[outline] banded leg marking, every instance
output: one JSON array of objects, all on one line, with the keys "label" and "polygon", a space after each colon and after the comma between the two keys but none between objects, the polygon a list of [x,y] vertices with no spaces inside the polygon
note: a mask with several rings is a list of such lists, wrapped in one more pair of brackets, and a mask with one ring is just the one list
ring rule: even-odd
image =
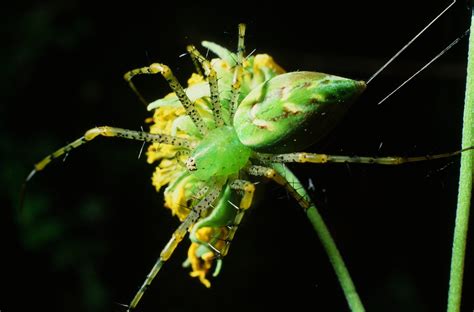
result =
[{"label": "banded leg marking", "polygon": [[288,163],[292,162],[301,163],[317,163],[321,164],[328,163],[354,163],[369,164],[392,165],[397,165],[414,162],[433,160],[451,157],[461,154],[463,152],[474,149],[474,146],[453,152],[431,155],[411,157],[399,157],[395,156],[391,157],[368,157],[333,155],[309,153],[292,153],[275,155],[267,154],[257,154],[257,158],[264,161],[275,163]]},{"label": "banded leg marking", "polygon": [[239,208],[245,210],[249,208],[252,202],[255,189],[255,185],[249,181],[237,179],[238,180],[234,180],[230,185],[230,188],[235,190],[239,190],[244,192],[244,194],[242,197]]},{"label": "banded leg marking", "polygon": [[158,259],[147,276],[144,282],[135,295],[130,304],[127,311],[135,309],[146,290],[152,282],[165,262],[169,259],[178,245],[184,238],[186,234],[190,229],[199,219],[202,215],[206,214],[211,205],[219,195],[221,186],[216,184],[203,199],[194,207],[186,218],[172,235],[172,236],[160,254]]},{"label": "banded leg marking", "polygon": [[220,258],[226,256],[228,253],[231,243],[247,209],[251,206],[255,189],[255,185],[248,181],[238,179],[233,181],[230,185],[231,189],[235,190],[239,190],[245,192],[238,207],[234,203],[230,202],[228,203],[233,206],[237,209],[237,213],[233,221],[232,225],[228,226],[229,231],[226,238],[226,243],[223,249],[219,251],[214,250],[215,254],[216,252]]},{"label": "banded leg marking", "polygon": [[163,134],[153,134],[141,131],[137,131],[119,128],[104,126],[96,127],[86,131],[85,135],[69,144],[57,150],[33,166],[35,167],[34,172],[43,170],[51,161],[59,157],[68,153],[72,150],[92,140],[98,136],[115,137],[148,142],[155,142],[173,145],[188,149],[193,149],[194,143],[182,138],[172,136]]},{"label": "banded leg marking", "polygon": [[245,36],[245,32],[246,28],[245,24],[238,24],[239,34],[237,54],[237,63],[235,67],[231,92],[231,99],[230,106],[231,112],[230,116],[231,118],[231,122],[233,121],[233,117],[237,109],[240,92],[242,75],[242,70],[245,48],[245,41],[244,43]]},{"label": "banded leg marking", "polygon": [[250,166],[247,170],[250,175],[265,177],[273,180],[280,185],[284,186],[289,193],[293,196],[298,203],[305,211],[312,206],[312,203],[305,191],[305,195],[301,195],[296,188],[292,185],[280,174],[276,170],[272,168],[254,165],[255,166]]},{"label": "banded leg marking", "polygon": [[210,93],[212,106],[211,107],[216,125],[216,127],[220,127],[224,125],[224,120],[222,116],[222,108],[220,102],[218,85],[217,76],[216,72],[210,63],[193,45],[188,45],[187,50],[193,60],[193,62],[197,62],[203,67],[205,76],[206,76],[210,87]]},{"label": "banded leg marking", "polygon": [[186,113],[192,120],[198,129],[202,136],[207,133],[207,128],[202,118],[197,111],[194,105],[189,98],[185,92],[182,86],[172,72],[170,68],[166,65],[158,63],[154,63],[149,66],[135,69],[128,72],[124,75],[124,79],[127,81],[134,92],[138,94],[141,99],[144,99],[138,92],[133,84],[131,80],[135,76],[141,74],[161,74],[165,78],[168,83],[170,87],[175,93],[181,103],[185,109]]}]

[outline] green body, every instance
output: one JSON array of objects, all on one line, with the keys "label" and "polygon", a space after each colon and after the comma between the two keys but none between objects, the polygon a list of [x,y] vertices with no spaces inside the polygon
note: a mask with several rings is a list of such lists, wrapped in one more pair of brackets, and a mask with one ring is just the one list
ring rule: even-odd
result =
[{"label": "green body", "polygon": [[[365,88],[365,83],[327,74],[312,72],[294,72],[276,76],[262,83],[251,91],[241,102],[234,118],[233,127],[227,126],[213,129],[200,142],[191,155],[188,168],[191,175],[201,181],[205,181],[217,176],[224,178],[237,174],[248,162],[252,151],[277,153],[282,152],[294,152],[319,140],[331,130],[340,120],[355,99]],[[193,232],[202,227],[207,226],[219,227],[231,222],[235,214],[235,209],[227,203],[228,194],[221,197],[217,205],[220,208],[196,225]]]},{"label": "green body", "polygon": [[240,104],[234,119],[234,126],[241,142],[255,151],[276,153],[293,152],[300,150],[318,141],[330,131],[340,120],[352,103],[365,88],[365,83],[327,74],[314,72],[293,72],[274,77],[251,91]]},{"label": "green body", "polygon": [[227,126],[214,129],[208,133],[206,137],[202,140],[193,152],[191,157],[194,161],[195,165],[195,170],[191,171],[194,176],[201,180],[208,180],[212,177],[219,176],[227,176],[238,173],[245,165],[248,161],[251,153],[251,149],[242,144],[236,134],[234,128]]},{"label": "green body", "polygon": [[[179,190],[185,189],[186,194],[193,194],[208,182],[216,179],[227,181],[220,196],[213,204],[213,209],[193,226],[190,235],[192,242],[200,244],[195,254],[200,257],[214,250],[208,246],[217,244],[220,237],[220,233],[236,223],[237,206],[243,190],[237,192],[230,187],[230,182],[241,178],[242,169],[251,163],[250,158],[254,152],[275,153],[295,152],[318,141],[337,125],[352,103],[365,88],[365,82],[314,72],[295,72],[282,74],[283,70],[273,65],[262,65],[261,61],[269,58],[248,57],[244,65],[238,99],[238,107],[233,120],[231,120],[229,96],[234,75],[231,69],[236,65],[237,55],[213,43],[206,42],[204,45],[226,62],[226,67],[218,64],[213,67],[217,73],[222,115],[226,125],[217,128],[210,108],[210,91],[208,81],[192,84],[186,89],[186,93],[192,102],[196,104],[209,131],[206,135],[202,136],[188,115],[181,115],[172,122],[171,134],[175,135],[179,132],[185,133],[199,142],[186,162],[187,171],[178,177],[177,183],[170,183],[165,192],[179,194]],[[172,95],[149,104],[149,109],[157,109],[161,107],[181,107],[177,96]],[[213,228],[215,237],[208,242],[201,242],[198,238],[197,231],[207,227]],[[189,259],[184,265],[190,265]],[[194,203],[195,198],[189,197]]]}]

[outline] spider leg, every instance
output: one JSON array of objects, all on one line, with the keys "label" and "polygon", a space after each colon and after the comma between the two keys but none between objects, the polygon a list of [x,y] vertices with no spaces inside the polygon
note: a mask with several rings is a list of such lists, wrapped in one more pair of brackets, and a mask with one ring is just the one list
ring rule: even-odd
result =
[{"label": "spider leg", "polygon": [[[191,232],[191,237],[200,241],[198,245],[207,242],[207,244],[214,254],[213,256],[219,259],[225,257],[228,253],[229,247],[242,220],[245,212],[251,206],[255,189],[254,184],[245,180],[235,179],[227,186],[231,189],[225,191],[235,190],[244,192],[239,205],[237,205],[227,198],[223,199],[226,201],[214,208],[213,215],[211,215],[197,223]],[[219,246],[215,246],[209,241],[200,238],[199,230],[206,227],[225,228],[225,235],[217,239],[224,242],[224,247],[219,242]],[[230,218],[225,216],[226,213],[220,213],[219,211],[229,211],[226,209],[235,209]]]},{"label": "spider leg", "polygon": [[36,163],[33,170],[28,177],[27,182],[33,175],[33,174],[44,169],[50,162],[59,157],[68,153],[72,150],[94,139],[98,136],[112,137],[116,137],[147,142],[155,142],[167,144],[180,147],[184,149],[192,149],[195,143],[191,141],[181,138],[163,134],[153,134],[141,131],[137,131],[125,129],[106,126],[91,128],[85,132],[84,136],[83,136],[69,144],[57,150],[40,161],[41,162]]},{"label": "spider leg", "polygon": [[[211,284],[207,277],[207,275],[212,266],[214,260],[218,260],[217,261],[213,276],[217,276],[222,264],[222,258],[228,254],[229,248],[245,212],[251,205],[255,186],[250,182],[243,180],[231,180],[226,185],[219,199],[214,205],[211,213],[200,220],[195,224],[190,232],[190,238],[192,243],[188,251],[188,258],[185,265],[190,265],[192,269],[191,276],[199,278],[200,282],[205,286],[209,288]],[[236,203],[239,197],[240,197],[240,204]],[[242,195],[237,197],[237,191]]]},{"label": "spider leg", "polygon": [[135,85],[132,81],[131,79],[136,75],[140,73],[135,73],[136,69],[133,70],[131,70],[125,73],[123,77],[125,79],[129,86],[142,103],[147,107],[148,105],[149,104],[138,90]]},{"label": "spider leg", "polygon": [[[253,165],[247,169],[248,173],[255,176],[265,177],[271,179],[280,185],[284,186],[286,189],[295,199],[305,211],[313,205],[308,195],[301,184],[297,185],[289,181],[276,170],[273,168],[261,166]],[[299,193],[300,189],[304,191]]]},{"label": "spider leg", "polygon": [[[204,74],[201,68],[202,64],[201,62],[201,64],[195,56],[191,54],[189,54],[190,56],[197,73],[198,74],[201,76],[204,76]],[[189,53],[189,45],[187,48],[187,49]]]},{"label": "spider leg", "polygon": [[[206,214],[211,207],[213,202],[218,198],[222,185],[216,184],[209,188],[206,195],[195,205],[187,216],[173,234],[171,238],[165,246],[156,262],[147,276],[144,282],[135,295],[130,304],[127,311],[135,309],[143,295],[163,265],[170,257],[180,242],[182,241],[186,234],[201,217]],[[200,191],[197,193],[201,194],[205,191]]]},{"label": "spider leg", "polygon": [[232,241],[239,226],[243,218],[245,211],[250,207],[252,202],[255,189],[255,185],[249,181],[237,179],[233,181],[230,185],[230,189],[242,191],[244,192],[238,208],[234,203],[230,202],[228,203],[238,210],[233,221],[231,225],[228,226],[229,232],[226,239],[226,243],[224,247],[220,252],[219,256],[223,257],[227,255]]},{"label": "spider leg", "polygon": [[231,189],[235,190],[239,190],[244,192],[244,195],[243,195],[239,206],[238,209],[242,209],[244,210],[248,209],[251,205],[252,202],[255,189],[255,185],[249,181],[238,179],[232,181],[230,185]]},{"label": "spider leg", "polygon": [[318,235],[334,269],[346,296],[346,299],[351,306],[352,311],[358,310],[363,311],[363,307],[347,268],[337,247],[322,217],[303,186],[293,173],[283,164],[272,163],[272,168],[260,166],[250,166],[247,170],[249,174],[256,176],[261,176],[269,178],[286,188],[304,210]]},{"label": "spider leg", "polygon": [[244,43],[245,35],[245,31],[246,27],[245,24],[239,24],[238,27],[239,34],[237,54],[237,63],[234,70],[233,82],[232,83],[231,90],[230,115],[230,119],[233,123],[233,117],[237,109],[240,92],[241,83],[242,75],[242,70],[245,48],[245,41]]},{"label": "spider leg", "polygon": [[217,74],[210,63],[193,45],[188,45],[187,50],[191,57],[193,62],[197,62],[203,67],[205,75],[207,78],[210,87],[211,107],[216,125],[216,127],[220,127],[224,125],[224,120],[222,116],[222,108],[220,102],[219,96],[219,92],[217,78]]},{"label": "spider leg", "polygon": [[149,66],[135,69],[127,72],[124,76],[124,78],[132,89],[139,97],[143,101],[145,101],[132,82],[132,78],[137,75],[144,74],[161,74],[165,78],[168,83],[170,87],[175,93],[181,103],[185,109],[186,113],[192,120],[198,129],[201,135],[205,135],[208,130],[202,118],[199,114],[194,105],[189,98],[184,90],[182,86],[172,72],[170,68],[166,65],[158,63],[154,63]]},{"label": "spider leg", "polygon": [[320,164],[327,163],[354,163],[369,164],[392,165],[398,165],[407,163],[439,159],[451,157],[461,154],[463,152],[474,149],[474,145],[454,152],[431,155],[410,157],[400,157],[396,156],[390,157],[368,157],[333,155],[309,153],[299,152],[301,153],[293,153],[273,155],[274,154],[257,154],[255,157],[262,161],[274,163],[289,163],[293,162],[300,163],[316,163]]}]

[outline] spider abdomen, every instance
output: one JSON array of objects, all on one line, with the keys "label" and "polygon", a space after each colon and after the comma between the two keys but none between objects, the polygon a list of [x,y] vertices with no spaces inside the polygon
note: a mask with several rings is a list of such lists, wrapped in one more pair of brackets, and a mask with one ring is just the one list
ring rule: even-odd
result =
[{"label": "spider abdomen", "polygon": [[352,103],[365,88],[364,82],[316,72],[292,72],[279,75],[265,82],[250,92],[242,101],[235,115],[234,122],[237,134],[242,143],[256,151],[274,153],[293,152],[304,148],[318,141],[330,131],[340,120]]},{"label": "spider abdomen", "polygon": [[187,162],[188,169],[200,180],[206,180],[214,176],[228,176],[236,173],[244,167],[248,161],[251,153],[251,149],[241,143],[233,127],[228,126],[224,126],[211,130],[195,149]]}]

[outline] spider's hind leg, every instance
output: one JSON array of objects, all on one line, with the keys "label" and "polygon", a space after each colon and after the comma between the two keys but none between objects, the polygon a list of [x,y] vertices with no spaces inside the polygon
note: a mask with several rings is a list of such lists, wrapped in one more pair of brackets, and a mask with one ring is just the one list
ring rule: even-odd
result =
[{"label": "spider's hind leg", "polygon": [[[246,211],[251,205],[255,188],[254,184],[248,181],[242,180],[234,180],[227,185],[223,194],[209,216],[205,217],[196,224],[190,234],[190,237],[193,242],[188,252],[188,260],[185,265],[191,265],[192,269],[191,276],[199,278],[203,285],[210,288],[210,282],[206,276],[210,269],[214,260],[217,259],[217,266],[212,276],[216,276],[219,272],[221,264],[221,259],[227,255],[232,241]],[[238,201],[235,191],[239,191],[244,192],[238,205],[234,202]]]}]

